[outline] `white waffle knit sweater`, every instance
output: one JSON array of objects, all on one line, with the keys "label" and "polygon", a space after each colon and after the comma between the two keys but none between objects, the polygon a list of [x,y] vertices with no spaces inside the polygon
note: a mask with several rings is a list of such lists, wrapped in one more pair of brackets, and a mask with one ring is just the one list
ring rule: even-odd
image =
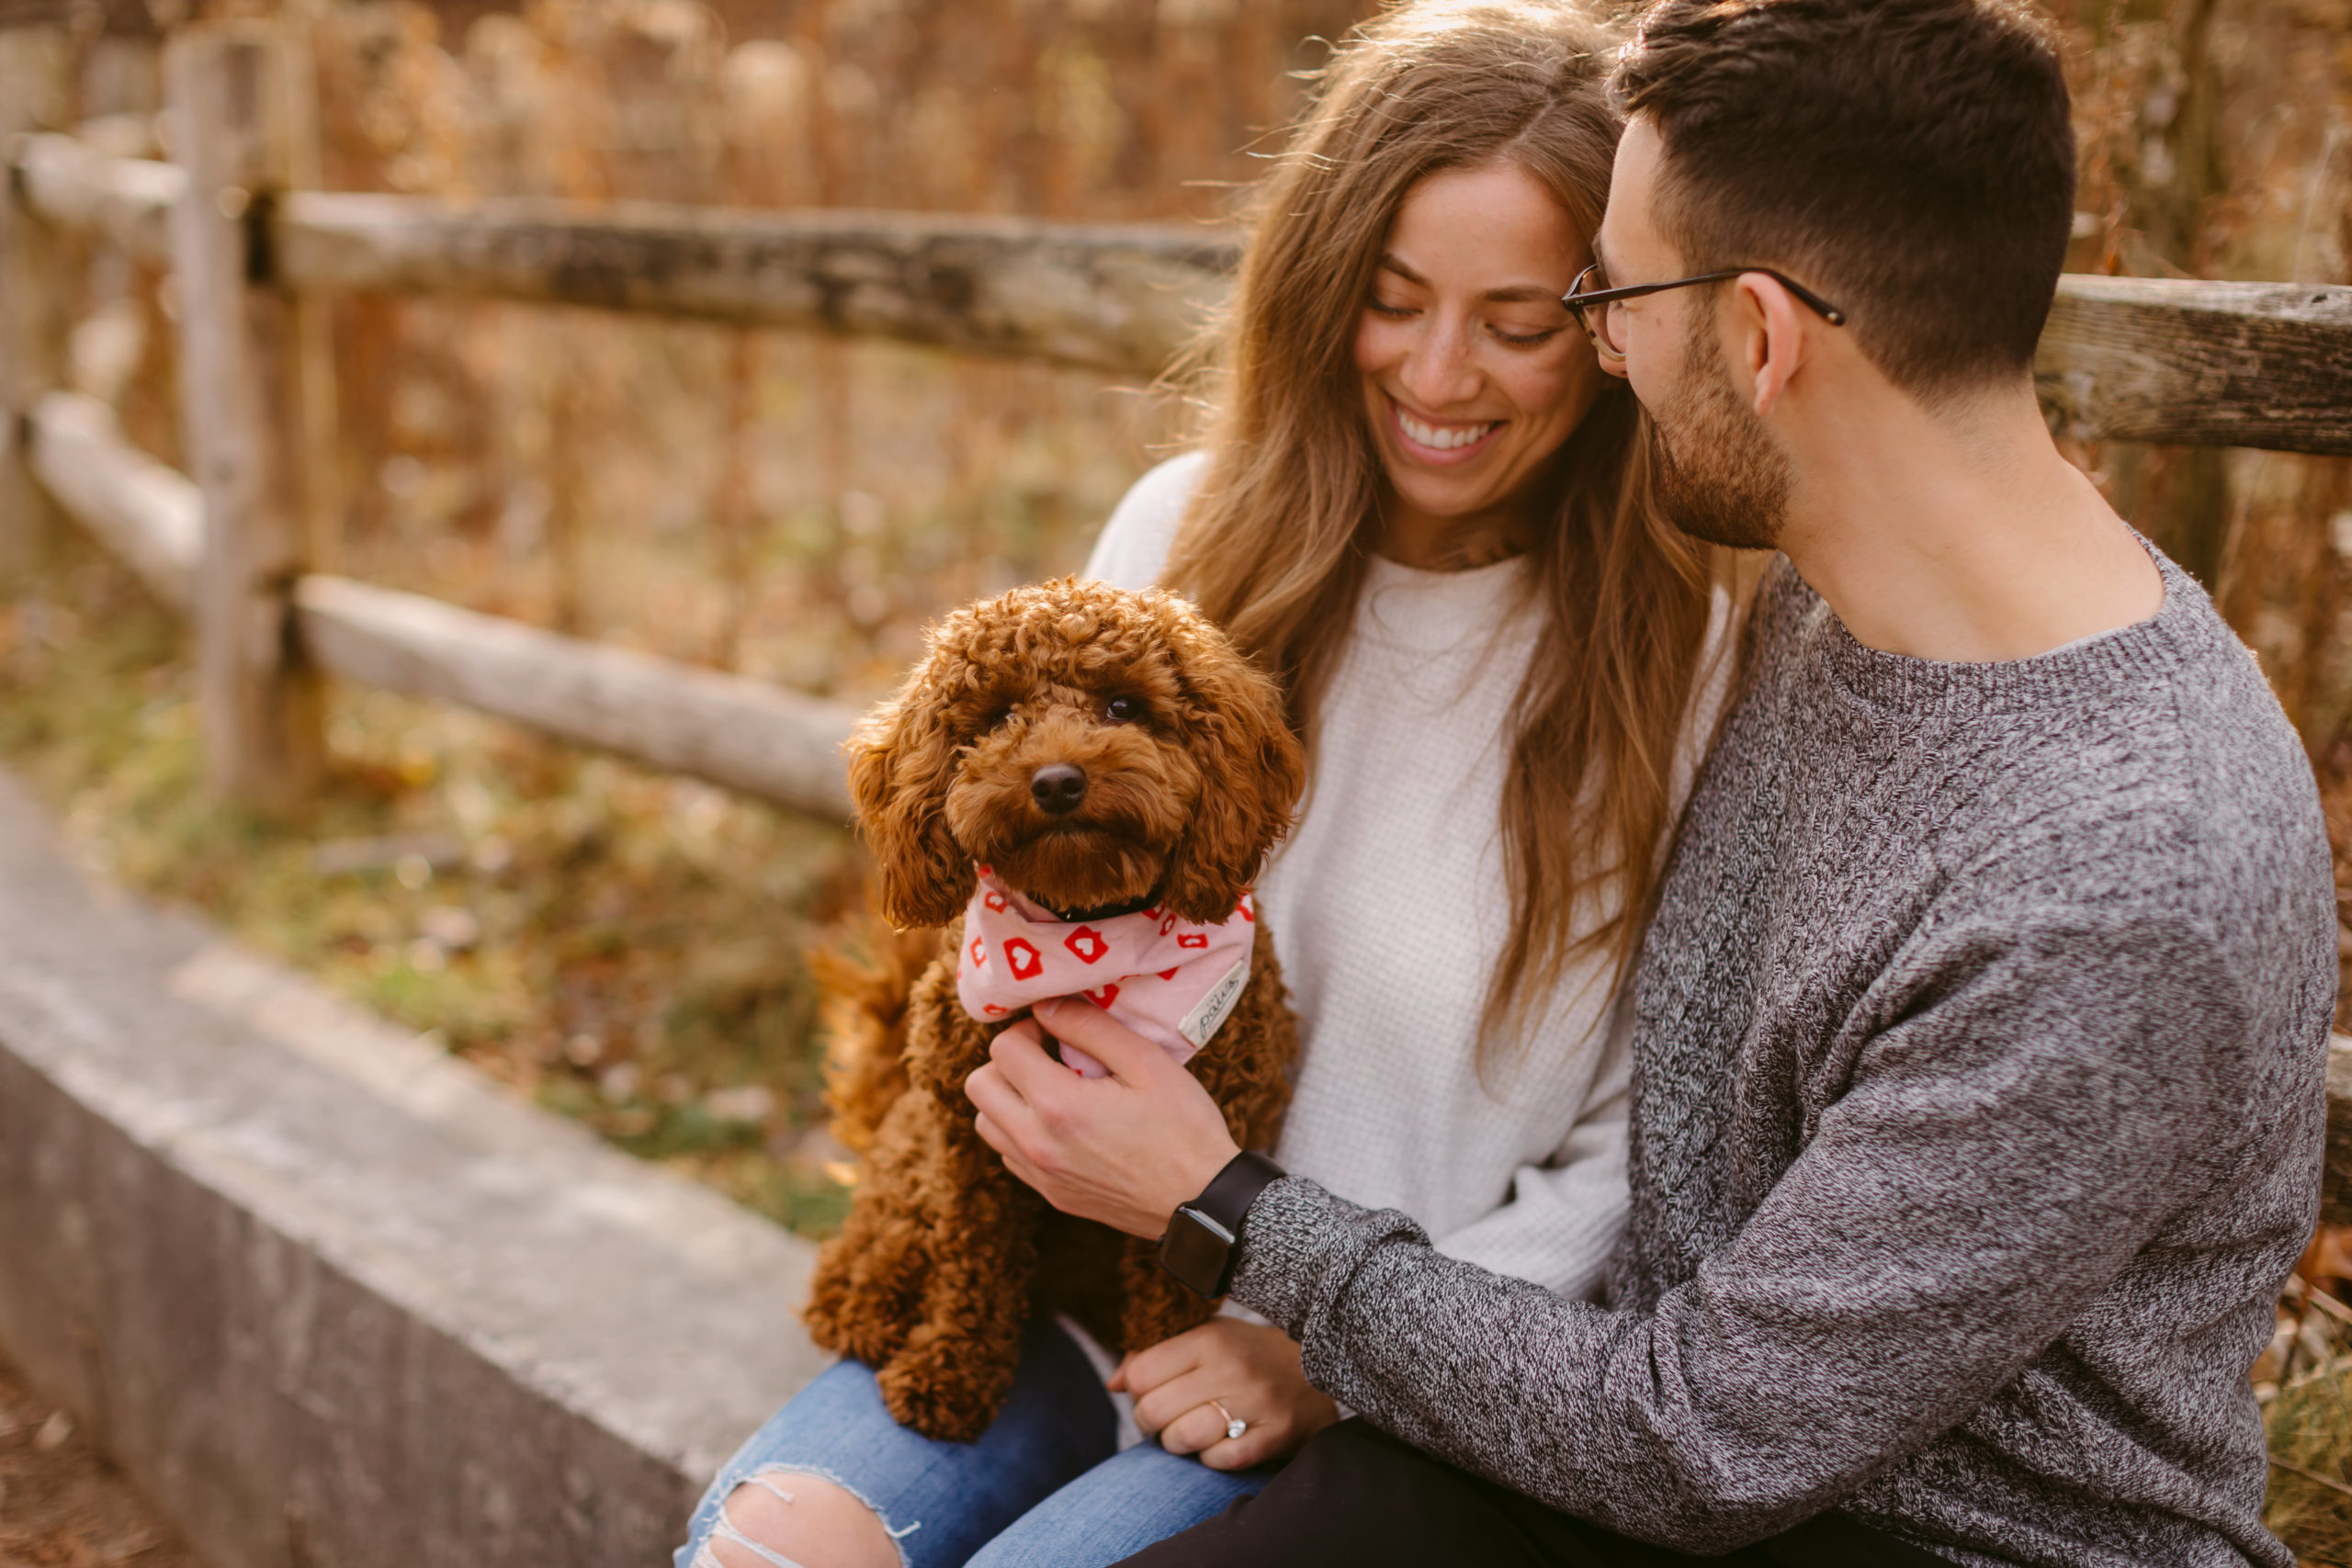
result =
[{"label": "white waffle knit sweater", "polygon": [[[1628,1067],[1623,1026],[1604,959],[1586,959],[1570,971],[1516,1066],[1481,1079],[1476,1065],[1476,1023],[1509,923],[1509,897],[1499,832],[1509,715],[1538,628],[1521,561],[1444,574],[1374,559],[1345,653],[1320,703],[1306,808],[1258,888],[1303,1030],[1296,1092],[1274,1155],[1286,1168],[1369,1208],[1398,1208],[1420,1222],[1444,1253],[1575,1298],[1595,1297],[1624,1222]],[[1204,458],[1196,453],[1165,462],[1136,483],[1107,524],[1086,569],[1089,577],[1136,589],[1157,581]],[[1702,736],[1721,696],[1719,673],[1698,705],[1690,733]],[[1677,767],[1677,808],[1696,762],[1686,753]],[[1722,604],[1710,644],[1721,642]]]}]

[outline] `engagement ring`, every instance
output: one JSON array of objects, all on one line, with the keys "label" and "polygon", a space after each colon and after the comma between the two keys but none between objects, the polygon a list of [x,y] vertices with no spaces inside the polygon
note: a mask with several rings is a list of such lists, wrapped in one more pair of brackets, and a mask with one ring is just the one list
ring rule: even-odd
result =
[{"label": "engagement ring", "polygon": [[1219,1400],[1212,1399],[1208,1401],[1227,1421],[1226,1434],[1227,1439],[1237,1439],[1242,1437],[1248,1429],[1249,1422],[1234,1416]]}]

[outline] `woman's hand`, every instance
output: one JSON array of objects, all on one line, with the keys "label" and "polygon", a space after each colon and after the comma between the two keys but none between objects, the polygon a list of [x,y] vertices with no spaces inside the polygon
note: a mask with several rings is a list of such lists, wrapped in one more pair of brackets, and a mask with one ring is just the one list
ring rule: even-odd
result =
[{"label": "woman's hand", "polygon": [[[1161,1235],[1176,1208],[1196,1197],[1238,1151],[1221,1112],[1199,1082],[1161,1048],[1125,1028],[1091,1003],[1063,999],[1037,1004],[1035,1016],[1001,1032],[991,1043],[991,1060],[967,1078],[967,1094],[978,1111],[977,1130],[1014,1173],[1057,1209],[1148,1239]],[[1077,1045],[1105,1066],[1109,1077],[1084,1079],[1046,1053],[1039,1022],[1057,1038]]]},{"label": "woman's hand", "polygon": [[[1135,1395],[1137,1424],[1173,1454],[1196,1453],[1212,1470],[1239,1470],[1290,1456],[1311,1436],[1340,1419],[1336,1404],[1308,1384],[1303,1374],[1299,1347],[1279,1329],[1234,1318],[1222,1317],[1125,1359],[1108,1386]],[[1226,1438],[1227,1422],[1212,1400],[1249,1425],[1239,1438]]]}]

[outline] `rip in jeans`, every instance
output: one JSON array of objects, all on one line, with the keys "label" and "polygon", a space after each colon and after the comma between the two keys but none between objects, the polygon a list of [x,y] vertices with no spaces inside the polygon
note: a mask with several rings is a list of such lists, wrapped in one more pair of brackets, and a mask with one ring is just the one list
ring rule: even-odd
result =
[{"label": "rip in jeans", "polygon": [[[789,1506],[796,1498],[777,1482],[777,1477],[797,1474],[831,1483],[872,1512],[894,1544],[921,1527],[920,1520],[893,1530],[881,1510],[839,1477],[826,1472],[772,1464],[748,1474],[730,1487],[722,1498],[709,1535],[699,1547],[689,1568],[724,1568],[714,1552],[713,1542],[721,1540],[748,1550],[774,1568],[806,1568],[802,1564],[744,1535],[727,1515],[727,1506],[743,1486],[757,1485]],[[906,1568],[904,1551],[899,1551],[900,1568]]]}]

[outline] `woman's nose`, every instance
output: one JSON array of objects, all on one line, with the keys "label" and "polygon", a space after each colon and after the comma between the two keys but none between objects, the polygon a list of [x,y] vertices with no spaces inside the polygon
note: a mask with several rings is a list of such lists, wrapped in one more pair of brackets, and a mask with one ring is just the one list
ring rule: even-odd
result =
[{"label": "woman's nose", "polygon": [[1469,400],[1478,390],[1478,378],[1465,333],[1452,326],[1436,323],[1406,357],[1400,379],[1406,390],[1429,412],[1435,413],[1450,404]]}]

